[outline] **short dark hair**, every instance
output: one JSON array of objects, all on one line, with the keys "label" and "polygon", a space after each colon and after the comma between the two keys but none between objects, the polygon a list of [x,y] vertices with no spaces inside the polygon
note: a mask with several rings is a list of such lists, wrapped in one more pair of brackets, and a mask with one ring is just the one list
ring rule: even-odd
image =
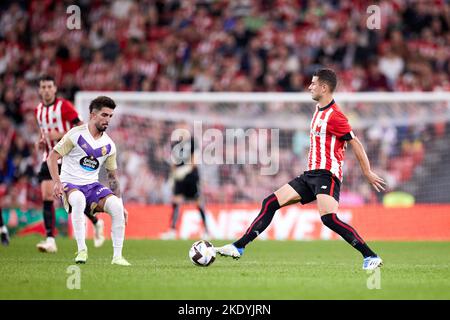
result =
[{"label": "short dark hair", "polygon": [[100,110],[104,107],[112,109],[115,109],[116,105],[114,101],[110,98],[106,96],[100,96],[91,101],[91,102],[89,106],[89,111],[92,113],[93,110]]},{"label": "short dark hair", "polygon": [[330,69],[324,68],[317,70],[313,75],[313,76],[317,76],[319,81],[324,83],[328,85],[332,93],[334,91],[337,85],[337,77],[334,71]]},{"label": "short dark hair", "polygon": [[45,75],[40,76],[38,80],[38,85],[39,85],[41,81],[51,81],[55,84],[56,84],[55,79],[53,76],[47,74],[43,74]]}]

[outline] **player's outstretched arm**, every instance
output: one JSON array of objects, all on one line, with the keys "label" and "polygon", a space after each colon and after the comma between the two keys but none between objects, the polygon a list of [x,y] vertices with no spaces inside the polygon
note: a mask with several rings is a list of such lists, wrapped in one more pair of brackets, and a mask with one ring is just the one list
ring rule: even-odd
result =
[{"label": "player's outstretched arm", "polygon": [[54,183],[54,196],[58,198],[62,196],[63,192],[63,186],[60,179],[58,167],[58,160],[63,157],[60,154],[54,150],[52,150],[49,155],[47,162],[50,174]]},{"label": "player's outstretched arm", "polygon": [[378,192],[385,189],[386,184],[384,180],[371,170],[369,160],[362,144],[359,139],[355,136],[352,140],[349,141],[352,147],[354,153],[360,164],[361,169],[363,173],[368,181],[374,188]]}]

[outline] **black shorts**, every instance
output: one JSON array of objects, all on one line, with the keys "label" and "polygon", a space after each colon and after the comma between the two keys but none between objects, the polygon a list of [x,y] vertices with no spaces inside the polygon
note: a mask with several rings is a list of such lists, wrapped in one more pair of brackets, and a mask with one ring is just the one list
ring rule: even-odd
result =
[{"label": "black shorts", "polygon": [[199,198],[199,176],[197,168],[194,168],[191,172],[184,177],[184,179],[177,181],[175,181],[173,193],[175,194],[173,195],[181,195],[188,199],[195,199]]},{"label": "black shorts", "polygon": [[339,202],[340,189],[341,181],[328,170],[313,170],[311,171],[306,171],[301,175],[292,180],[288,184],[300,195],[301,199],[300,201],[302,204],[306,204],[316,200],[317,194],[326,194],[331,196]]},{"label": "black shorts", "polygon": [[[47,180],[52,180],[48,167],[47,163],[46,161],[42,163],[40,170],[37,175],[39,183],[40,183]],[[58,164],[59,174],[61,171],[61,164]]]}]

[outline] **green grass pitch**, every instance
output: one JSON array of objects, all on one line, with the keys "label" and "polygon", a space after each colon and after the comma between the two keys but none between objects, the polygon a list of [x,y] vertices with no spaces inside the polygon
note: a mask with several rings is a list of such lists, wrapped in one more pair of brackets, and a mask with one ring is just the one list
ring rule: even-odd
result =
[{"label": "green grass pitch", "polygon": [[[361,270],[362,262],[361,255],[343,241],[256,241],[248,246],[244,256],[239,261],[218,256],[212,265],[205,268],[194,266],[187,257],[192,241],[125,240],[124,256],[132,263],[131,267],[110,266],[112,250],[110,240],[101,249],[93,248],[92,241],[88,241],[89,257],[87,265],[80,265],[80,289],[67,289],[68,267],[74,264],[75,240],[63,238],[57,239],[58,254],[40,254],[35,247],[40,238],[36,236],[20,237],[13,238],[9,247],[0,247],[0,299],[197,299],[389,299],[450,299],[450,242],[370,242],[371,247],[383,257],[385,264],[378,275]],[[226,241],[211,241],[215,246],[224,245]],[[368,281],[379,288],[370,290],[367,286]]]}]

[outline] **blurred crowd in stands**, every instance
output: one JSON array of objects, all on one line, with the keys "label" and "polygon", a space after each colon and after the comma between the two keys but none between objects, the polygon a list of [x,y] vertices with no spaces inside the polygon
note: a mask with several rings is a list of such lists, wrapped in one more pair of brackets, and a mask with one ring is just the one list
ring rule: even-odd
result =
[{"label": "blurred crowd in stands", "polygon": [[[109,1],[81,0],[74,2],[80,7],[81,29],[71,31],[67,26],[67,9],[74,1],[31,0],[27,1],[1,1],[0,7],[0,194],[4,205],[31,207],[39,195],[34,174],[41,158],[35,150],[37,128],[32,111],[39,101],[36,79],[45,72],[56,77],[60,95],[73,101],[76,91],[83,90],[167,91],[200,91],[295,92],[306,91],[312,73],[321,65],[335,69],[339,77],[338,91],[450,91],[450,2],[446,0],[382,0],[369,2],[380,7],[380,29],[367,28],[367,0],[232,0],[224,1],[202,0],[113,0]],[[166,201],[169,188],[164,175],[154,171],[166,167],[165,151],[153,147],[162,145],[168,131],[174,125],[162,123],[147,127],[144,134],[133,135],[133,126],[122,135],[152,137],[149,152],[144,137],[133,152],[124,152],[131,177],[122,177],[135,182],[131,189],[141,189],[136,201],[147,202]],[[411,143],[407,150],[419,150],[412,163],[418,163],[423,156],[423,138],[445,130],[426,126],[381,130],[377,127],[363,132],[373,160],[399,169],[393,172],[399,182],[407,179],[408,173],[403,173],[405,161],[390,162],[391,153],[377,152],[387,149],[385,141],[393,139],[399,147]],[[249,183],[269,185],[255,175],[233,174],[237,181],[223,181],[222,191],[239,187],[241,194]],[[132,173],[136,163],[144,162],[146,172]],[[370,192],[362,190],[365,202],[374,201]],[[299,153],[291,152],[284,157],[298,160]],[[285,181],[292,177],[290,173],[279,177]],[[347,174],[349,181],[360,179]],[[211,193],[210,199],[216,199],[212,191],[204,190]],[[299,135],[290,135],[301,142]]]}]

